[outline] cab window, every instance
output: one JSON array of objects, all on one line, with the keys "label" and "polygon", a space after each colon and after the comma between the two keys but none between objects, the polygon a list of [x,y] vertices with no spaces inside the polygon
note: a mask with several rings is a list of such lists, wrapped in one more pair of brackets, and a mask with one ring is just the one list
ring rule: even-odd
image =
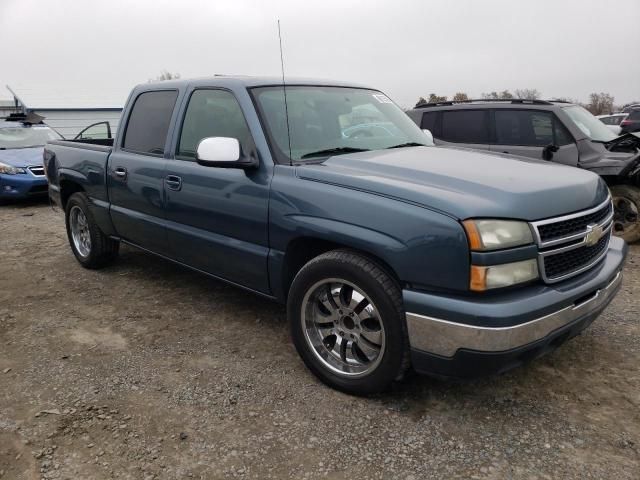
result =
[{"label": "cab window", "polygon": [[164,149],[174,107],[178,92],[173,90],[171,91],[151,91],[140,94],[134,103],[127,126],[123,143],[123,149],[138,153],[160,156],[164,154]]},{"label": "cab window", "polygon": [[207,89],[193,91],[186,110],[176,154],[177,158],[188,160],[195,160],[197,147],[201,140],[208,137],[228,137],[237,139],[241,146],[242,151],[246,152],[249,150],[250,132],[240,106],[233,94],[225,90]]}]

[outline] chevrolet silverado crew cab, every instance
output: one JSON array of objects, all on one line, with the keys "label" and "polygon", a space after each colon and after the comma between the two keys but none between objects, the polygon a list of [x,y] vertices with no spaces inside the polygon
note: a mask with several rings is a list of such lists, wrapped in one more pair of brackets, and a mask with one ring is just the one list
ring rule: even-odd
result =
[{"label": "chevrolet silverado crew cab", "polygon": [[434,103],[420,103],[407,114],[422,128],[431,132],[437,145],[462,147],[511,154],[513,159],[523,156],[577,167],[599,174],[611,189],[615,211],[614,215],[613,232],[630,243],[640,241],[640,135],[628,134],[618,136],[582,106],[563,101],[527,100],[521,99],[489,100],[485,99]]},{"label": "chevrolet silverado crew cab", "polygon": [[362,394],[384,390],[410,367],[420,372],[447,377],[467,377],[500,372],[553,349],[591,324],[619,290],[627,244],[612,235],[613,204],[604,180],[592,173],[532,160],[518,161],[487,153],[429,146],[426,134],[382,92],[361,86],[323,81],[293,80],[285,87],[277,79],[214,77],[139,85],[131,92],[115,140],[55,141],[48,144],[43,156],[53,201],[64,209],[70,246],[79,263],[88,268],[100,268],[115,260],[120,243],[126,243],[285,304],[293,342],[304,362],[323,382],[347,392]]}]

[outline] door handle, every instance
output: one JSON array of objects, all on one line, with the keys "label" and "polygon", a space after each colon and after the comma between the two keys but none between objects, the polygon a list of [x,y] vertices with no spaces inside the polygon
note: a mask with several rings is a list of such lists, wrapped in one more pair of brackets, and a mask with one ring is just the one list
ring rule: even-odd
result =
[{"label": "door handle", "polygon": [[165,183],[166,183],[168,188],[172,190],[176,190],[176,191],[180,190],[182,185],[182,181],[181,177],[174,175],[167,175],[165,179]]},{"label": "door handle", "polygon": [[127,172],[126,168],[122,167],[118,167],[114,169],[114,172],[115,176],[122,180],[125,180],[127,176]]}]

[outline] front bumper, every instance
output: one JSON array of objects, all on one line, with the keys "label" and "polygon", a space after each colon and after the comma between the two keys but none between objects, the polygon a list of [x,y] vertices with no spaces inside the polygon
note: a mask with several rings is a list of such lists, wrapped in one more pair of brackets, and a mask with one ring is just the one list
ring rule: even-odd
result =
[{"label": "front bumper", "polygon": [[536,285],[500,294],[471,297],[440,296],[404,290],[407,323],[413,366],[418,372],[449,377],[471,377],[504,371],[551,350],[587,327],[604,309],[619,290],[622,279],[621,269],[627,250],[626,244],[620,239],[612,237],[607,254],[601,263],[587,273],[555,285]]},{"label": "front bumper", "polygon": [[47,195],[47,181],[45,176],[36,176],[29,173],[12,175],[0,174],[0,198],[7,199],[14,199],[25,198],[33,196]]}]

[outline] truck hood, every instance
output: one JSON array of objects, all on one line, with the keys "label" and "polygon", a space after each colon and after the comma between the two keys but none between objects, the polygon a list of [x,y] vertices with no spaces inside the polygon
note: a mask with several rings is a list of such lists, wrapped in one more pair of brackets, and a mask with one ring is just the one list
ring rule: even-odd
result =
[{"label": "truck hood", "polygon": [[434,147],[412,147],[350,154],[331,157],[321,163],[300,166],[297,170],[298,177],[387,196],[442,212],[459,219],[480,217],[524,219],[529,221],[558,216],[592,207],[605,200],[608,194],[608,188],[597,175],[577,168],[514,156],[483,153],[466,149]]},{"label": "truck hood", "polygon": [[32,148],[20,148],[16,149],[0,150],[0,162],[10,165],[10,166],[23,168],[33,166],[43,166],[43,147],[34,147]]}]

